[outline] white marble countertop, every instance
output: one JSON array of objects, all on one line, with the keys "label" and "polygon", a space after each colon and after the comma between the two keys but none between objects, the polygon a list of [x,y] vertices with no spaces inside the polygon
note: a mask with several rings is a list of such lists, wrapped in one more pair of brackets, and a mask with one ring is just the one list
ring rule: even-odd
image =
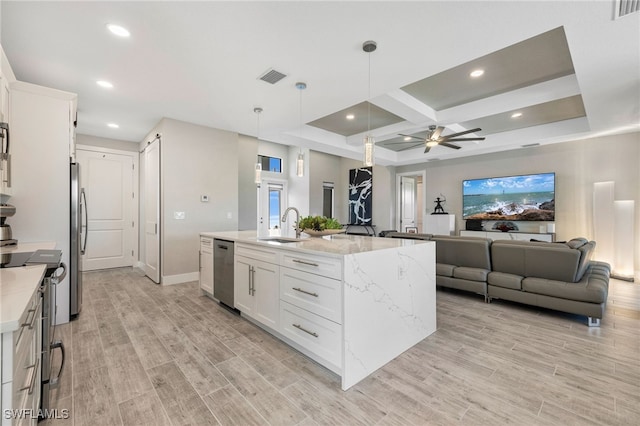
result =
[{"label": "white marble countertop", "polygon": [[[32,296],[37,290],[46,270],[46,265],[32,265],[21,267],[0,269],[0,333],[8,332],[17,330],[19,326],[19,320]],[[32,243],[20,243],[16,245],[0,247],[0,253],[4,254],[7,253],[30,252],[40,249],[51,249],[55,248],[55,242],[36,242]]]},{"label": "white marble countertop", "polygon": [[259,245],[265,247],[276,247],[280,249],[339,257],[350,254],[369,252],[419,244],[435,244],[431,241],[390,238],[383,238],[340,234],[318,238],[304,237],[298,241],[285,243],[267,240],[271,238],[279,237],[262,237],[258,238],[255,230],[249,231],[232,231],[210,232],[201,232],[201,236],[230,240],[235,242]]}]

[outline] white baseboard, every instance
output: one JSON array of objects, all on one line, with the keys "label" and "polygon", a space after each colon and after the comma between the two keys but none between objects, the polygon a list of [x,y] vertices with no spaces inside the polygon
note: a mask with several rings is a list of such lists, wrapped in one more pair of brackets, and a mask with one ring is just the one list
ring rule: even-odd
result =
[{"label": "white baseboard", "polygon": [[161,281],[163,285],[171,285],[189,282],[198,281],[199,279],[199,272],[193,272],[189,273],[167,276],[163,276]]}]

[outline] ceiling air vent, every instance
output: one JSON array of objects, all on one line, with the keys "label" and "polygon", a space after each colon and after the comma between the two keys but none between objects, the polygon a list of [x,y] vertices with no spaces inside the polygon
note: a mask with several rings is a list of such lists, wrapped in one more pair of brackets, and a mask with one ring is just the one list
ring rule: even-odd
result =
[{"label": "ceiling air vent", "polygon": [[273,69],[269,69],[269,70],[259,77],[259,79],[266,82],[271,84],[275,84],[281,80],[286,77],[286,74],[280,72]]},{"label": "ceiling air vent", "polygon": [[529,144],[521,145],[522,148],[525,148],[538,146],[541,144],[539,143],[533,143]]},{"label": "ceiling air vent", "polygon": [[640,11],[640,0],[614,0],[615,7],[614,14],[614,19],[617,19],[632,13]]}]

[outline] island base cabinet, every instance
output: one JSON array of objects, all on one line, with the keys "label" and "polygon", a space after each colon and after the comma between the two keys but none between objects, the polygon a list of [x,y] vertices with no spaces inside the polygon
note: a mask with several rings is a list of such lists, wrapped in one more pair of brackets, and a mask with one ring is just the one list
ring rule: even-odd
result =
[{"label": "island base cabinet", "polygon": [[234,307],[253,319],[274,330],[278,330],[279,324],[279,270],[280,266],[242,256],[235,256],[234,275]]},{"label": "island base cabinet", "polygon": [[[342,349],[342,329],[341,325],[333,322],[283,301],[281,301],[280,312],[280,316],[281,326],[280,331],[282,335],[296,343],[314,355],[318,356],[333,366],[332,370],[337,371],[341,370],[342,361],[341,357]],[[323,365],[327,365],[319,360]]]}]

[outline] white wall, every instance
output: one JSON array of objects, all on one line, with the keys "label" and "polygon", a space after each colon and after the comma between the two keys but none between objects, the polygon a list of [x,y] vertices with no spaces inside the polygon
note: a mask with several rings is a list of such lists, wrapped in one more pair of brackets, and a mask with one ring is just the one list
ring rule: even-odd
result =
[{"label": "white wall", "polygon": [[139,142],[126,141],[81,134],[76,134],[76,143],[79,145],[87,145],[105,148],[125,151],[138,152],[139,148]]},{"label": "white wall", "polygon": [[[636,132],[622,135],[610,136],[542,146],[458,159],[424,163],[396,168],[398,173],[411,171],[426,170],[426,207],[441,193],[447,197],[446,210],[456,215],[457,230],[465,228],[462,218],[462,180],[466,179],[548,172],[556,172],[556,228],[557,240],[565,240],[579,236],[593,239],[593,182],[615,181],[615,200],[635,200],[636,206],[640,205],[640,133]],[[635,209],[635,264],[636,276],[640,270],[640,209]]]}]

